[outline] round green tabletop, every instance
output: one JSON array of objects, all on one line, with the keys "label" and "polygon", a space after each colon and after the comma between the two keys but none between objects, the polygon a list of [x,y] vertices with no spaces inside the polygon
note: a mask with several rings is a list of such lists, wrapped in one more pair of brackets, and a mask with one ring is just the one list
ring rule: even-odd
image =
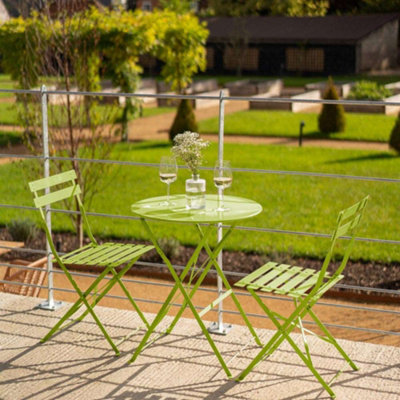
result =
[{"label": "round green tabletop", "polygon": [[200,223],[214,223],[240,220],[252,217],[258,215],[262,210],[262,206],[258,203],[252,200],[244,198],[232,196],[224,196],[223,200],[224,206],[228,210],[220,211],[216,211],[218,204],[218,195],[210,194],[206,194],[206,208],[201,210],[186,209],[186,194],[170,196],[170,206],[166,205],[166,196],[156,197],[144,199],[132,204],[131,211],[142,218],[166,221]]}]

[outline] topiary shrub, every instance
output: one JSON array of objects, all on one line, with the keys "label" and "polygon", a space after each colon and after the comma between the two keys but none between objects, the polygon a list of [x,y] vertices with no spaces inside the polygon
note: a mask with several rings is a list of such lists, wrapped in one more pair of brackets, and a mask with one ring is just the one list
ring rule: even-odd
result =
[{"label": "topiary shrub", "polygon": [[187,99],[182,99],[180,103],[173,123],[170,129],[169,133],[169,137],[172,142],[174,138],[177,134],[187,131],[198,132],[198,125],[195,118],[191,101]]},{"label": "topiary shrub", "polygon": [[400,112],[394,126],[391,132],[389,143],[390,147],[399,153],[400,153]]},{"label": "topiary shrub", "polygon": [[[345,129],[345,115],[344,110],[342,105],[338,104],[323,104],[321,112],[318,119],[318,124],[320,132],[325,133],[343,132]],[[325,92],[323,97],[324,99],[337,100],[339,99],[336,89],[333,83],[332,79],[329,79],[328,86]]]}]

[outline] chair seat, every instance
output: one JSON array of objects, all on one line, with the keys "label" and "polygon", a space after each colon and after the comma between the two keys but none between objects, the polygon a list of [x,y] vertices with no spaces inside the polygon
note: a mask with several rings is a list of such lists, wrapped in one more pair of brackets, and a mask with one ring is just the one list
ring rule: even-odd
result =
[{"label": "chair seat", "polygon": [[116,267],[134,259],[154,248],[154,246],[137,245],[118,243],[105,243],[98,246],[92,243],[88,245],[75,250],[62,256],[61,259],[67,265],[84,265],[109,266]]},{"label": "chair seat", "polygon": [[[236,283],[235,286],[240,287],[245,287],[254,290],[259,290],[265,292],[272,292],[278,294],[286,295],[297,298],[303,295],[314,286],[318,279],[320,272],[313,269],[299,267],[286,264],[280,264],[273,262],[268,262]],[[324,281],[333,277],[327,272],[324,276]],[[339,274],[334,281],[336,283],[345,276]]]}]

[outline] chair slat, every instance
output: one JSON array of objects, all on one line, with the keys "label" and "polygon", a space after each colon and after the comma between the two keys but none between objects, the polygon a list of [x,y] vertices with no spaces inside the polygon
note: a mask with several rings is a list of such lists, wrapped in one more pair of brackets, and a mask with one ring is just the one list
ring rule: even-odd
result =
[{"label": "chair slat", "polygon": [[350,221],[345,224],[341,226],[337,229],[336,235],[335,238],[343,236],[347,234],[352,225],[353,221]]},{"label": "chair slat", "polygon": [[290,268],[286,271],[280,274],[280,275],[267,285],[271,290],[277,290],[281,285],[289,280],[302,270],[302,268],[297,266],[295,266]]},{"label": "chair slat", "polygon": [[286,264],[280,264],[276,266],[270,271],[248,286],[249,288],[253,289],[257,289],[261,287],[279,275],[283,272],[290,268],[290,265]]},{"label": "chair slat", "polygon": [[[130,259],[132,254],[134,254],[138,249],[143,247],[143,245],[132,246],[130,245],[125,245],[121,247],[119,247],[118,252],[114,253],[108,257],[107,258],[107,259],[103,261],[99,261],[99,265],[102,266],[112,264],[117,261],[120,261],[126,259]],[[118,265],[120,264],[119,262]]]},{"label": "chair slat", "polygon": [[72,257],[64,260],[70,264],[83,264],[93,259],[98,255],[104,253],[104,251],[106,251],[108,246],[104,246],[98,245],[100,246],[95,246],[88,249],[79,253],[77,253]]},{"label": "chair slat", "polygon": [[35,206],[39,208],[45,206],[49,205],[52,203],[66,199],[73,197],[71,196],[79,195],[81,192],[79,185],[75,184],[74,185],[54,192],[35,198],[34,197],[34,202]]},{"label": "chair slat", "polygon": [[[128,255],[123,259],[110,264],[112,267],[116,267],[124,263],[133,259],[139,258],[142,254],[144,254],[150,250],[154,249],[154,246],[144,246],[146,247],[139,248],[133,253],[132,253]],[[140,245],[136,246],[138,247],[142,246]]]},{"label": "chair slat", "polygon": [[288,292],[292,289],[296,287],[298,284],[307,279],[312,275],[315,274],[316,271],[312,269],[304,269],[301,271],[284,285],[275,291],[277,292],[275,293],[284,294]]},{"label": "chair slat", "polygon": [[318,279],[319,275],[318,273],[314,275],[313,275],[308,279],[305,282],[301,283],[301,285],[293,290],[294,294],[299,295],[301,295],[308,291],[308,290],[314,286]]},{"label": "chair slat", "polygon": [[359,209],[360,207],[360,203],[362,202],[359,202],[341,212],[342,214],[342,220],[344,220],[348,218],[353,216]]},{"label": "chair slat", "polygon": [[33,192],[40,190],[60,184],[76,179],[76,174],[74,170],[70,170],[59,174],[57,174],[47,178],[43,178],[29,183],[29,187],[32,193]]},{"label": "chair slat", "polygon": [[250,284],[261,275],[268,271],[277,265],[277,263],[273,262],[267,262],[269,263],[265,264],[254,271],[240,280],[239,282],[235,283],[235,286],[240,287],[244,287]]},{"label": "chair slat", "polygon": [[107,262],[109,258],[120,252],[123,245],[115,244],[115,246],[114,246],[110,244],[107,244],[99,246],[99,251],[94,254],[83,261],[85,265],[100,265],[104,263],[107,265],[110,264]]}]

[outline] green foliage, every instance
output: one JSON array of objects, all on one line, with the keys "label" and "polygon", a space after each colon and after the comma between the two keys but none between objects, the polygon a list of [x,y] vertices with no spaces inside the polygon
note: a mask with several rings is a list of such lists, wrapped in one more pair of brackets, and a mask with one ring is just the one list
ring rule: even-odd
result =
[{"label": "green foliage", "polygon": [[362,12],[369,13],[390,13],[388,12],[398,13],[400,9],[400,0],[362,0],[360,7],[361,7]]},{"label": "green foliage", "polygon": [[[345,129],[345,115],[343,107],[341,104],[323,104],[321,112],[318,119],[318,124],[320,132],[325,133],[343,132]],[[329,79],[327,90],[324,94],[324,99],[335,100],[339,99],[337,92],[332,80]]]},{"label": "green foliage", "polygon": [[169,137],[172,142],[174,137],[178,134],[182,133],[186,131],[196,132],[198,131],[198,127],[192,105],[191,101],[187,99],[182,99],[180,103],[173,123],[170,129],[169,133]]},{"label": "green foliage", "polygon": [[364,100],[381,100],[392,95],[392,91],[377,83],[378,82],[364,80],[360,81],[359,80],[351,90],[348,96],[349,99]]},{"label": "green foliage", "polygon": [[159,3],[162,9],[163,9],[175,12],[178,14],[183,14],[187,13],[191,11],[191,1],[189,0],[160,0]]},{"label": "green foliage", "polygon": [[205,26],[205,23],[200,23],[197,17],[192,14],[187,14],[179,15],[167,10],[163,12],[156,11],[148,15],[150,22],[157,33],[157,44],[154,50],[155,55],[164,63],[161,73],[165,81],[171,84],[171,88],[179,93],[183,93],[184,89],[192,82],[193,75],[200,71],[204,70],[206,66],[205,47],[207,37],[209,33]]},{"label": "green foliage", "polygon": [[275,0],[271,2],[270,9],[271,15],[301,16],[322,16],[326,15],[329,7],[329,0]]},{"label": "green foliage", "polygon": [[7,226],[8,231],[12,238],[12,240],[17,241],[26,242],[34,239],[38,236],[39,230],[35,222],[29,219],[19,219],[17,220],[12,220]]},{"label": "green foliage", "polygon": [[257,14],[262,6],[263,1],[257,0],[209,0],[209,6],[213,14],[219,16],[235,16],[233,17],[252,15]]},{"label": "green foliage", "polygon": [[397,153],[400,153],[400,112],[399,114],[391,132],[389,143],[390,147],[394,149]]}]

